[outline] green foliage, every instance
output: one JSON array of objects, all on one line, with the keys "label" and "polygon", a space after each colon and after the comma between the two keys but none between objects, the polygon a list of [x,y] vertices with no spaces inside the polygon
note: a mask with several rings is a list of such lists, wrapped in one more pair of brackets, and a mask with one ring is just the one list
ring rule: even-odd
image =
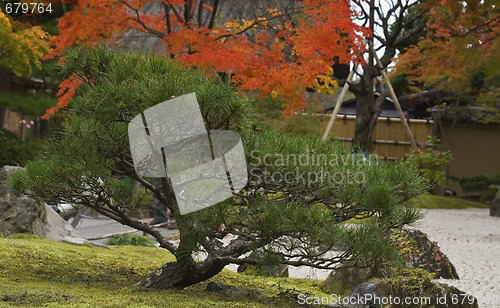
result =
[{"label": "green foliage", "polygon": [[19,76],[29,76],[35,67],[40,69],[41,65],[41,61],[45,54],[49,52],[48,34],[38,26],[31,27],[22,31],[18,31],[22,24],[14,20],[0,10],[0,70],[5,70],[13,73]]},{"label": "green foliage", "polygon": [[0,129],[0,148],[2,149],[0,152],[0,167],[6,165],[11,165],[22,166],[29,160],[34,158],[36,154],[36,151],[32,143],[23,142],[19,137],[13,133],[9,131],[4,129]]},{"label": "green foliage", "polygon": [[288,136],[294,136],[298,135],[307,136],[315,138],[320,138],[323,134],[325,118],[317,115],[319,113],[323,113],[324,107],[320,101],[310,101],[303,113],[299,113],[285,118],[282,114],[283,109],[281,100],[277,98],[267,97],[264,98],[255,98],[254,104],[255,108],[258,112],[257,116],[261,122],[266,124],[273,129]]},{"label": "green foliage", "polygon": [[297,135],[312,136],[310,137],[318,138],[322,136],[322,123],[319,117],[314,115],[308,114],[299,114],[286,118],[282,118],[278,120],[273,123],[273,128],[286,134],[290,136]]},{"label": "green foliage", "polygon": [[410,89],[409,88],[409,82],[407,76],[404,74],[396,74],[390,78],[390,82],[395,92],[398,97],[411,93]]},{"label": "green foliage", "polygon": [[500,186],[498,185],[496,186],[489,186],[481,195],[479,199],[479,202],[486,204],[490,204],[490,202],[494,200],[498,196],[500,196]]},{"label": "green foliage", "polygon": [[403,298],[407,297],[411,298],[415,298],[419,297],[423,295],[424,290],[431,288],[433,285],[432,281],[435,275],[434,273],[430,273],[423,269],[404,269],[397,275],[392,278],[385,279],[388,283],[394,297]]},{"label": "green foliage", "polygon": [[460,185],[464,192],[468,193],[473,192],[477,192],[481,193],[488,189],[489,185],[500,185],[500,173],[495,173],[491,174],[482,174],[470,177],[451,177],[452,180],[459,181]]},{"label": "green foliage", "polygon": [[46,110],[53,106],[56,106],[57,100],[46,95],[40,94],[36,96],[30,95],[22,95],[14,93],[6,92],[0,92],[0,106],[9,108],[12,110],[18,111],[28,115],[36,116],[40,116],[45,114]]},{"label": "green foliage", "polygon": [[126,234],[117,234],[112,236],[109,240],[107,244],[110,245],[130,245],[134,246],[155,247],[155,242],[154,242],[150,239],[146,237],[134,234],[124,233]]},{"label": "green foliage", "polygon": [[430,135],[427,146],[416,150],[414,153],[407,156],[407,161],[408,161],[420,170],[421,174],[426,178],[429,183],[433,185],[442,186],[446,184],[446,172],[448,165],[452,160],[451,152],[442,150],[439,139]]}]

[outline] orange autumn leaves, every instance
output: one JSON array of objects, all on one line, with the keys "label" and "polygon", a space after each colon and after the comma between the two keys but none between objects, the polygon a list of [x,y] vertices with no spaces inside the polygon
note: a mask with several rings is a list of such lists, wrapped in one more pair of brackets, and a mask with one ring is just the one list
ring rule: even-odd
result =
[{"label": "orange autumn leaves", "polygon": [[48,119],[56,113],[60,109],[66,107],[74,96],[78,88],[84,81],[75,74],[73,74],[68,78],[63,81],[59,86],[59,90],[57,94],[59,99],[56,105],[47,110],[45,115],[41,118]]},{"label": "orange autumn leaves", "polygon": [[430,0],[421,5],[426,9],[430,9],[427,21],[426,35],[420,38],[419,43],[415,46],[411,46],[404,54],[400,55],[397,64],[397,72],[406,74],[412,80],[422,85],[450,90],[465,91],[469,90],[471,74],[480,71],[486,74],[486,78],[499,78],[498,69],[500,62],[500,55],[498,51],[500,47],[500,8],[497,1],[479,0],[458,1],[446,0]]},{"label": "orange autumn leaves", "polygon": [[[165,53],[188,65],[203,68],[210,72],[216,71],[231,74],[232,80],[241,91],[257,91],[262,96],[270,95],[281,98],[286,113],[290,114],[303,108],[305,104],[303,93],[307,87],[316,87],[327,92],[329,84],[335,84],[331,78],[333,60],[335,56],[342,64],[352,61],[362,61],[360,54],[364,47],[362,41],[368,30],[353,23],[351,19],[354,13],[346,0],[327,0],[321,1],[303,0],[300,10],[291,16],[283,14],[275,8],[268,8],[258,19],[248,21],[236,20],[224,25],[207,26],[198,22],[202,19],[195,14],[210,15],[214,9],[202,1],[163,0],[168,10],[152,15],[138,15],[133,10],[140,10],[150,0],[79,0],[74,10],[65,14],[59,21],[60,34],[52,42],[56,48],[48,57],[58,56],[68,47],[77,44],[91,45],[101,43],[112,44],[126,31],[132,28],[161,38],[166,47]],[[48,111],[46,118],[67,105],[82,81],[76,76],[72,76],[60,85],[58,106]],[[321,78],[322,83],[317,83],[317,78]]]}]

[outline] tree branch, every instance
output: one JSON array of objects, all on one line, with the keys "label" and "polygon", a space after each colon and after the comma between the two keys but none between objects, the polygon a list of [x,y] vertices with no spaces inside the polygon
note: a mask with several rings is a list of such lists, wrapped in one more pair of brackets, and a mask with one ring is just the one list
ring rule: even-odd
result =
[{"label": "tree branch", "polygon": [[215,17],[218,9],[219,1],[220,0],[215,0],[214,3],[213,9],[211,14],[209,23],[208,27],[209,29],[213,29],[215,21]]}]

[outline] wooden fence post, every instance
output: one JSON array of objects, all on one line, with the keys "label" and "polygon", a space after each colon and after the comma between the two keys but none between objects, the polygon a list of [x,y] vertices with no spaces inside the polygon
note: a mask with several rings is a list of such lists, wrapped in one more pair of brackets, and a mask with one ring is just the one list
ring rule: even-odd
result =
[{"label": "wooden fence post", "polygon": [[410,143],[413,149],[416,149],[417,147],[416,143],[412,135],[411,131],[407,122],[396,95],[388,78],[384,68],[383,67],[380,60],[377,55],[371,43],[369,41],[369,47],[373,55],[376,60],[377,64],[381,71],[382,76],[386,80],[391,97],[393,100],[397,111],[401,120],[401,122],[406,132],[406,133],[410,140]]},{"label": "wooden fence post", "polygon": [[349,87],[349,83],[352,81],[357,65],[355,64],[352,70],[348,76],[347,80],[344,85],[342,89],[341,93],[337,101],[333,111],[326,129],[323,135],[322,139],[324,142],[327,138],[332,128],[337,115],[338,115],[341,106],[344,98],[346,95]]}]

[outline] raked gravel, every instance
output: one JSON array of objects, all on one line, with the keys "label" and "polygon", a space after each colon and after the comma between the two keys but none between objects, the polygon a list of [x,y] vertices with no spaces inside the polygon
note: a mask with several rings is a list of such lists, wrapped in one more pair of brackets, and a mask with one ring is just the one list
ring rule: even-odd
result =
[{"label": "raked gravel", "polygon": [[[431,241],[436,241],[445,254],[456,268],[460,279],[456,280],[448,279],[438,279],[437,281],[454,286],[463,291],[476,297],[480,308],[500,308],[500,218],[489,216],[489,209],[479,209],[449,210],[438,209],[434,210],[421,210],[426,215],[414,227],[425,233]],[[324,280],[329,275],[330,271],[313,269],[308,267],[289,267],[290,277],[301,278],[308,278]],[[227,268],[236,271],[237,266],[231,264]]]},{"label": "raked gravel", "polygon": [[500,308],[500,217],[489,217],[489,209],[444,210],[438,209],[435,210],[422,210],[425,214],[424,219],[418,222],[416,227],[426,234],[431,241],[436,241],[440,247],[455,267],[460,278],[459,280],[439,279],[438,281],[454,286],[476,297],[480,308]]}]

